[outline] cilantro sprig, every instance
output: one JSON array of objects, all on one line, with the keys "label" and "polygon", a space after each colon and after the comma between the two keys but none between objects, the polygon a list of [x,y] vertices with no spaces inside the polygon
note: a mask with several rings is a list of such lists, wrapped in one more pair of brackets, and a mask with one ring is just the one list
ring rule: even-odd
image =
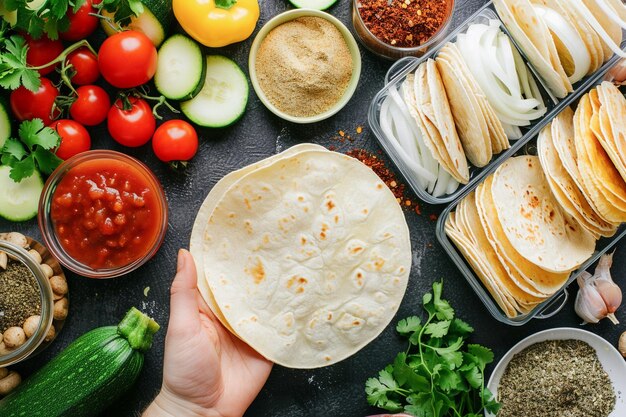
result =
[{"label": "cilantro sprig", "polygon": [[[70,21],[67,15],[70,11],[75,13],[84,4],[86,0],[45,0],[36,10],[29,6],[29,0],[4,0],[5,3],[4,8],[9,11],[17,10],[17,21],[15,27],[24,31],[37,40],[45,33],[50,39],[55,40],[59,38],[59,33],[63,32],[69,28]],[[143,12],[143,5],[141,0],[104,0],[98,5],[93,6],[98,9],[102,8],[110,12],[115,12],[114,20],[124,25],[130,23],[131,16],[137,16]]]},{"label": "cilantro sprig", "polygon": [[18,130],[18,134],[19,138],[11,138],[6,141],[2,149],[0,160],[3,165],[7,165],[11,167],[10,176],[15,182],[19,182],[23,179],[29,177],[37,170],[47,175],[51,174],[54,170],[62,161],[53,151],[60,143],[60,137],[56,131],[49,127],[45,127],[41,119],[35,119],[22,122]]},{"label": "cilantro sprig", "polygon": [[466,340],[474,330],[470,325],[455,316],[454,311],[448,301],[441,298],[443,286],[442,282],[434,282],[432,291],[423,296],[423,308],[429,314],[425,322],[416,316],[406,318],[398,322],[396,329],[399,334],[408,339],[409,343],[407,350],[398,354],[392,364],[380,371],[377,378],[367,379],[365,390],[369,404],[394,412],[402,411],[419,417],[482,417],[485,409],[496,414],[500,407],[491,393],[485,386],[485,367],[495,359],[491,350],[478,344],[466,344]]}]

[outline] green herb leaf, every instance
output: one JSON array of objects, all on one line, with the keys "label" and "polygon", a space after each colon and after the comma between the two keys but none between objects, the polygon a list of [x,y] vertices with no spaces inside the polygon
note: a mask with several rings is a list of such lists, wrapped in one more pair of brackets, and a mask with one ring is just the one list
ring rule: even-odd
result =
[{"label": "green herb leaf", "polygon": [[472,355],[476,359],[476,363],[482,372],[488,364],[493,362],[494,357],[493,352],[489,349],[480,345],[476,344],[469,344],[467,347],[468,353]]},{"label": "green herb leaf", "polygon": [[437,322],[432,322],[428,324],[425,328],[424,333],[428,334],[435,338],[440,338],[446,335],[448,331],[451,321],[447,320]]},{"label": "green herb leaf", "polygon": [[501,405],[496,400],[492,392],[488,388],[484,387],[483,388],[480,395],[482,400],[484,404],[484,408],[489,412],[495,415],[497,414],[501,407]]},{"label": "green herb leaf", "polygon": [[60,138],[57,132],[55,132],[51,127],[45,127],[41,119],[34,119],[32,120],[22,122],[19,128],[19,134],[22,141],[32,150],[38,145],[47,150],[52,149],[58,146],[60,142]]},{"label": "green herb leaf", "polygon": [[32,155],[30,155],[22,160],[16,162],[11,165],[11,170],[9,174],[10,178],[19,183],[22,179],[30,177],[34,173],[35,169],[35,163]]},{"label": "green herb leaf", "polygon": [[52,152],[41,147],[37,147],[32,154],[36,161],[40,171],[47,175],[49,175],[64,161],[61,159]]},{"label": "green herb leaf", "polygon": [[391,374],[392,370],[389,365],[385,370],[379,371],[379,378],[371,378],[367,380],[365,389],[368,399],[369,404],[392,411],[400,411],[402,408],[401,404],[388,396],[393,393],[398,389],[398,385]]},{"label": "green herb leaf", "polygon": [[474,329],[469,324],[458,318],[454,318],[450,326],[449,334],[455,336],[466,337],[473,333]]},{"label": "green herb leaf", "polygon": [[441,299],[443,284],[442,282],[435,282],[433,285],[433,295],[434,293],[433,301],[436,313],[437,318],[441,320],[452,320],[454,316],[454,311],[450,305],[447,300]]},{"label": "green herb leaf", "polygon": [[26,60],[26,56],[28,49],[24,38],[18,35],[14,35],[4,41],[2,49],[0,52],[0,86],[7,89],[14,90],[22,85],[30,91],[37,91],[40,86],[40,82],[39,73],[35,70],[29,68]]},{"label": "green herb leaf", "polygon": [[420,331],[422,327],[420,318],[416,316],[412,316],[406,318],[399,321],[396,327],[396,331],[403,336],[407,336],[413,333]]},{"label": "green herb leaf", "polygon": [[407,354],[401,351],[397,356],[394,362],[392,375],[400,386],[404,388],[408,388],[415,392],[426,392],[430,391],[430,381],[423,376],[417,374],[411,367],[406,364]]},{"label": "green herb leaf", "polygon": [[482,374],[478,368],[474,364],[470,369],[463,372],[463,375],[467,381],[473,388],[477,389],[482,387],[483,382],[483,378]]},{"label": "green herb leaf", "polygon": [[2,150],[3,154],[8,154],[6,155],[14,158],[19,161],[25,156],[28,155],[23,145],[20,141],[16,139],[11,138],[6,141]]},{"label": "green herb leaf", "polygon": [[406,398],[409,405],[405,406],[404,411],[412,415],[418,416],[429,417],[434,417],[433,396],[429,393],[420,393],[412,395]]},{"label": "green herb leaf", "polygon": [[95,6],[108,11],[106,12],[114,13],[114,21],[120,25],[125,26],[129,24],[133,16],[138,16],[144,12],[144,7],[141,0],[103,0],[100,4]]},{"label": "green herb leaf", "polygon": [[443,359],[451,370],[458,368],[462,365],[463,361],[463,356],[461,352],[455,351],[453,352],[446,352],[441,354],[442,359]]}]

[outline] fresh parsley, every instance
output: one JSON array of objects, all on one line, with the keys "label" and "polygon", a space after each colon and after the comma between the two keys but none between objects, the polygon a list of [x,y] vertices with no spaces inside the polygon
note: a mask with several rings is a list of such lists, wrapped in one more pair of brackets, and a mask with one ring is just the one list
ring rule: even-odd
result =
[{"label": "fresh parsley", "polygon": [[19,138],[11,138],[6,141],[2,149],[0,160],[3,165],[7,165],[11,167],[10,178],[17,182],[32,175],[36,169],[47,175],[51,174],[54,170],[63,161],[54,153],[54,149],[60,144],[60,137],[56,131],[49,127],[45,127],[41,119],[35,119],[22,122],[18,130],[18,134]]},{"label": "fresh parsley", "polygon": [[141,0],[104,0],[98,5],[94,5],[94,6],[112,13],[114,13],[114,21],[124,26],[130,24],[131,17],[140,15],[144,10],[143,5]]},{"label": "fresh parsley", "polygon": [[68,11],[76,12],[87,0],[45,0],[38,9],[29,8],[29,0],[5,0],[5,8],[10,11],[17,10],[17,22],[15,27],[24,31],[34,38],[40,38],[44,33],[52,40],[58,39],[59,33],[69,29],[69,19],[67,16]]},{"label": "fresh parsley", "polygon": [[474,330],[470,325],[455,316],[454,311],[449,302],[441,298],[443,286],[442,282],[434,282],[432,291],[423,296],[423,308],[429,314],[425,322],[416,316],[406,318],[398,322],[396,329],[399,334],[409,340],[407,351],[398,353],[393,363],[379,372],[378,377],[368,379],[365,388],[369,404],[394,412],[402,411],[419,417],[482,417],[485,409],[496,414],[500,407],[491,393],[485,386],[484,368],[493,361],[494,357],[490,349],[476,344],[466,344],[466,340]]},{"label": "fresh parsley", "polygon": [[0,47],[0,86],[6,89],[14,90],[22,85],[30,91],[37,91],[41,84],[39,74],[36,69],[29,67],[26,61],[26,57],[28,49],[25,39],[18,35],[14,35],[7,38],[3,38]]}]

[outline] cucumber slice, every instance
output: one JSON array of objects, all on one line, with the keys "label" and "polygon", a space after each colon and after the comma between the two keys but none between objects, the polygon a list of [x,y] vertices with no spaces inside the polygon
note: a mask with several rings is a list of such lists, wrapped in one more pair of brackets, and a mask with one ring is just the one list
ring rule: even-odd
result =
[{"label": "cucumber slice", "polygon": [[30,177],[22,179],[19,183],[14,182],[9,176],[11,168],[7,166],[0,166],[0,196],[0,215],[8,220],[16,222],[28,220],[37,215],[40,196],[43,190],[44,183],[39,172],[35,171]]},{"label": "cucumber slice", "polygon": [[[140,31],[146,35],[157,48],[164,40],[169,26],[169,22],[160,20],[146,4],[144,4],[144,12],[137,16],[132,16],[129,24],[123,27],[124,29]],[[102,27],[107,36],[111,36],[118,32],[117,28],[109,23],[106,19],[102,19],[101,22]],[[112,21],[114,13],[109,12],[102,10],[102,15],[111,19]]]},{"label": "cucumber slice", "polygon": [[8,112],[6,106],[4,102],[0,101],[0,150],[2,149],[6,141],[11,135],[11,125]]},{"label": "cucumber slice", "polygon": [[176,34],[166,40],[159,50],[157,68],[154,78],[155,85],[158,91],[164,96],[169,99],[176,100],[188,100],[196,96],[201,90],[205,82],[206,74],[207,61],[203,55],[200,46],[193,40],[181,34]]},{"label": "cucumber slice", "polygon": [[198,125],[208,127],[225,127],[237,121],[244,114],[249,94],[249,88],[246,76],[235,62],[223,56],[215,55],[206,57],[207,65],[205,83],[199,94],[191,100],[180,103],[181,111],[193,122]]},{"label": "cucumber slice", "polygon": [[337,0],[289,0],[291,4],[297,8],[306,8],[320,10],[325,10],[327,9],[337,2]]}]

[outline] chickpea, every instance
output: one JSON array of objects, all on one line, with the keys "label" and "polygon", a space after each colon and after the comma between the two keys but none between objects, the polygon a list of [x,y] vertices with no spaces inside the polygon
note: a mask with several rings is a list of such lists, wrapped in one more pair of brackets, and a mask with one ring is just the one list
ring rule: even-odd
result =
[{"label": "chickpea", "polygon": [[3,240],[16,245],[20,247],[25,248],[28,246],[28,242],[26,237],[22,234],[17,232],[11,232],[7,233],[0,233],[0,240]]},{"label": "chickpea", "polygon": [[52,289],[55,294],[63,295],[67,294],[68,290],[68,287],[67,282],[65,278],[61,276],[55,275],[50,278],[50,282],[51,286]]},{"label": "chickpea", "polygon": [[0,368],[0,380],[4,378],[9,374],[9,370],[6,368]]},{"label": "chickpea", "polygon": [[626,357],[626,332],[622,333],[619,339],[619,343],[618,347],[620,352],[622,355],[622,356]]},{"label": "chickpea", "polygon": [[0,379],[0,397],[8,394],[12,391],[21,383],[21,379],[20,375],[16,372],[10,371],[6,377]]},{"label": "chickpea", "polygon": [[42,259],[40,254],[34,249],[30,249],[28,252],[31,257],[39,264],[43,263],[42,262]]},{"label": "chickpea", "polygon": [[20,327],[15,326],[7,329],[4,333],[4,342],[7,348],[12,349],[21,346],[26,340],[26,336],[24,330]]},{"label": "chickpea", "polygon": [[12,349],[9,349],[3,341],[1,344],[0,342],[0,356],[6,355],[12,352]]},{"label": "chickpea", "polygon": [[65,320],[68,314],[68,308],[69,304],[68,299],[64,297],[54,303],[53,316],[55,320]]},{"label": "chickpea", "polygon": [[47,264],[46,263],[42,263],[40,266],[47,278],[51,278],[54,274],[54,272],[52,268]]},{"label": "chickpea", "polygon": [[24,321],[23,327],[26,337],[29,338],[33,336],[36,332],[39,327],[41,318],[39,315],[34,315],[29,317]]}]

